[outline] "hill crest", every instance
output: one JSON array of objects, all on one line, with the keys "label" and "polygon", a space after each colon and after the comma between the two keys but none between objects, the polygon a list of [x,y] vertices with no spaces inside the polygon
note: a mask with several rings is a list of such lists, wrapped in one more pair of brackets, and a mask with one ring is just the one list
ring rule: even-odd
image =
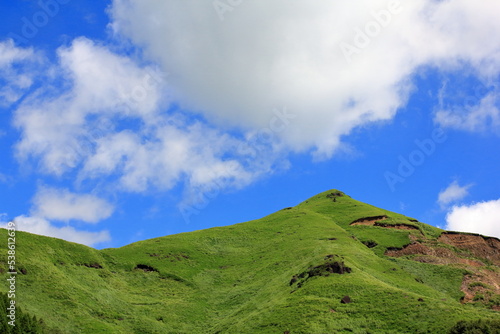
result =
[{"label": "hill crest", "polygon": [[[499,284],[499,269],[495,255],[498,239],[474,235],[450,233],[420,222],[412,218],[360,202],[337,190],[331,190],[312,197],[294,207],[288,207],[260,219],[233,225],[140,241],[123,247],[98,250],[60,240],[18,232],[19,304],[30,313],[42,318],[51,332],[164,333],[321,333],[331,332],[382,333],[447,333],[457,321],[467,319],[497,319],[500,305]],[[7,275],[6,262],[0,262],[1,276]]]}]

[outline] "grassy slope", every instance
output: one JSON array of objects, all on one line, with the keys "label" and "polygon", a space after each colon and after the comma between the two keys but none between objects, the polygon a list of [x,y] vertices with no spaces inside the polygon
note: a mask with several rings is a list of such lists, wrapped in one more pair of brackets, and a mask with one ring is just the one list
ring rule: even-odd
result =
[{"label": "grassy slope", "polygon": [[[27,275],[18,276],[18,302],[29,312],[43,318],[50,327],[60,329],[62,333],[282,333],[287,330],[291,333],[444,333],[459,319],[497,318],[499,313],[459,303],[463,269],[426,264],[383,256],[386,247],[400,247],[408,243],[410,232],[421,237],[419,230],[412,231],[349,225],[354,220],[367,216],[388,215],[388,223],[414,224],[429,237],[439,236],[440,230],[421,223],[411,221],[406,217],[356,201],[347,196],[340,197],[334,202],[326,196],[329,191],[312,198],[293,208],[275,213],[261,219],[240,224],[142,241],[117,249],[97,250],[68,242],[19,232],[17,238],[19,268],[27,269]],[[342,256],[346,265],[352,268],[352,274],[311,277],[301,288],[288,284],[294,275],[325,262],[325,256],[331,254]],[[375,240],[379,245],[371,249],[362,244],[362,240]],[[150,266],[157,271],[147,272],[134,268],[139,264]],[[354,302],[342,305],[339,299],[348,294]],[[98,269],[85,266],[97,263],[104,268]],[[1,238],[7,238],[3,229]]]}]

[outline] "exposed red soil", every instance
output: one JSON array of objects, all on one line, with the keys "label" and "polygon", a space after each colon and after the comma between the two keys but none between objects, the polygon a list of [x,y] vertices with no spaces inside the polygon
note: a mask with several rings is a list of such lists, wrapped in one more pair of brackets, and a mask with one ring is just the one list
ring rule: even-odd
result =
[{"label": "exposed red soil", "polygon": [[444,232],[439,238],[438,241],[454,246],[458,248],[470,251],[474,256],[488,260],[500,267],[500,240],[490,237],[484,237],[479,235],[448,232]]},{"label": "exposed red soil", "polygon": [[381,223],[381,221],[386,220],[388,217],[384,215],[380,216],[377,216],[361,218],[354,221],[350,223],[350,225],[354,225],[375,226],[394,229],[407,230],[414,230],[418,229],[418,228],[412,225],[406,224],[387,224]]},{"label": "exposed red soil", "polygon": [[430,247],[425,245],[418,242],[413,242],[401,249],[391,249],[386,251],[385,255],[395,257],[407,256],[412,255],[423,255],[418,257],[412,259],[419,262],[427,263],[440,264],[446,264],[457,263],[461,260],[450,250],[446,248],[440,247]]},{"label": "exposed red soil", "polygon": [[481,267],[486,265],[482,262],[478,260],[467,259],[459,258],[460,263],[462,263],[470,266],[477,267]]},{"label": "exposed red soil", "polygon": [[[418,254],[423,255],[438,256],[436,249],[429,247],[418,242],[413,242],[406,246],[401,249],[392,249],[387,251],[384,255],[396,257],[412,255]],[[448,257],[453,255],[451,251],[443,249],[443,254],[439,255]]]},{"label": "exposed red soil", "polygon": [[361,218],[354,221],[349,224],[352,225],[361,225],[372,226],[376,223],[382,220],[384,220],[388,218],[388,217],[384,215],[382,216],[377,216]]},{"label": "exposed red soil", "polygon": [[401,249],[391,249],[386,251],[385,255],[395,257],[414,255],[423,255],[412,258],[413,260],[424,263],[441,264],[463,264],[474,267],[480,267],[485,265],[481,261],[473,259],[459,257],[456,253],[449,249],[444,247],[436,246],[431,247],[415,241]]},{"label": "exposed red soil", "polygon": [[379,226],[380,227],[396,229],[403,230],[418,230],[418,228],[414,226],[410,225],[402,224],[386,224],[377,222],[373,225],[375,226]]},{"label": "exposed red soil", "polygon": [[[482,296],[486,301],[490,299],[491,294],[500,294],[500,273],[489,270],[478,270],[473,274],[465,275],[462,283],[461,288],[465,295],[461,302],[465,303],[473,301],[476,296]],[[494,305],[493,309],[498,309],[498,305],[495,307]]]},{"label": "exposed red soil", "polygon": [[[460,250],[455,250],[448,248],[442,244],[431,242],[422,243],[417,241],[415,237],[410,236],[412,243],[400,249],[388,249],[384,255],[396,257],[415,255],[412,259],[419,262],[436,264],[441,265],[465,265],[470,274],[464,275],[461,289],[464,293],[463,303],[476,302],[488,302],[495,295],[500,294],[500,272],[497,270],[490,270],[486,265],[488,260],[498,265],[500,250],[500,242],[498,239],[485,237],[477,235],[450,233],[444,233],[440,236],[439,241],[446,244],[451,245]],[[492,306],[493,309],[499,310],[500,306]]]}]

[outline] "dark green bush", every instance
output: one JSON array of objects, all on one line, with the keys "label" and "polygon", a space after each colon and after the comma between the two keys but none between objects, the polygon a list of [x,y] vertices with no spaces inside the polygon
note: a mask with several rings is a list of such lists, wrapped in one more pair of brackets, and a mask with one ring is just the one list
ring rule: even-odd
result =
[{"label": "dark green bush", "polygon": [[44,328],[43,321],[22,311],[22,309],[16,306],[15,323],[15,327],[9,324],[10,319],[7,316],[7,308],[10,304],[10,300],[7,294],[3,293],[0,293],[0,333],[10,334],[11,333],[34,334],[45,333]]},{"label": "dark green bush", "polygon": [[449,333],[452,334],[500,334],[500,320],[484,320],[480,319],[480,320],[471,321],[467,321],[463,320],[458,322],[455,326],[453,326]]}]

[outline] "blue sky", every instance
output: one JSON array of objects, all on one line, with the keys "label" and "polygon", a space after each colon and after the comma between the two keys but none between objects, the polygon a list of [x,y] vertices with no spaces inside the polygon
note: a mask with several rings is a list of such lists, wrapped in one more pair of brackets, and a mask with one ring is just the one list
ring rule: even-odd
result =
[{"label": "blue sky", "polygon": [[292,7],[286,0],[264,1],[142,1],[122,0],[95,2],[72,0],[13,1],[0,3],[0,151],[1,225],[15,219],[19,229],[90,245],[97,248],[117,247],[143,239],[257,219],[285,207],[292,206],[320,192],[336,188],[361,201],[401,213],[442,228],[500,236],[500,85],[500,4],[495,0],[439,2],[424,0],[411,2],[360,0],[344,3],[297,0]]}]

